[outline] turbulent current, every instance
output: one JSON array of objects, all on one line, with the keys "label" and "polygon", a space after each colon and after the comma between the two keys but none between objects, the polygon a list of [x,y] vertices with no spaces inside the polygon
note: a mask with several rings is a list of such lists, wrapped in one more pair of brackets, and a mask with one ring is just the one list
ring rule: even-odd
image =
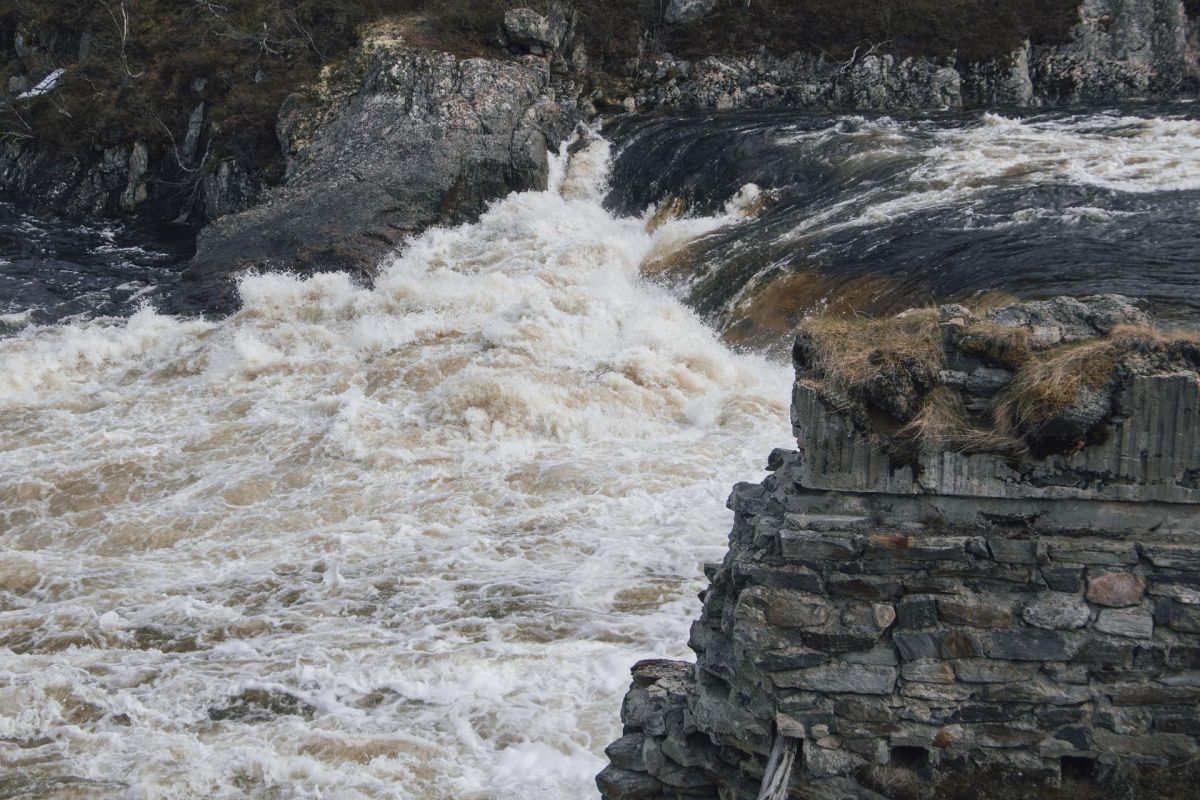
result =
[{"label": "turbulent current", "polygon": [[550,189],[500,200],[475,224],[423,233],[398,252],[368,289],[341,275],[243,277],[240,310],[223,320],[160,315],[149,301],[173,285],[168,256],[94,266],[74,289],[10,258],[0,265],[4,326],[0,340],[0,797],[109,798],[579,798],[592,796],[603,745],[617,736],[619,702],[635,659],[655,655],[682,657],[704,562],[721,556],[729,517],[722,504],[732,482],[756,478],[770,449],[788,444],[788,369],[728,341],[779,341],[796,314],[828,302],[886,305],[993,289],[1015,292],[1123,290],[1190,317],[1196,311],[1200,124],[1180,109],[1146,114],[901,121],[744,115],[631,121],[557,159]]},{"label": "turbulent current", "polygon": [[[681,655],[704,559],[719,558],[727,521],[722,502],[732,481],[757,474],[765,452],[787,442],[786,370],[754,356],[732,354],[680,301],[639,280],[639,266],[670,226],[648,235],[641,219],[615,219],[599,206],[606,146],[597,141],[545,192],[516,195],[496,204],[477,225],[429,232],[387,264],[373,289],[356,288],[345,276],[259,276],[242,282],[243,310],[221,322],[170,318],[145,307],[128,318],[26,329],[0,343],[0,797],[26,791],[64,797],[566,798],[588,796],[604,745],[616,734],[619,703],[632,661],[655,653]],[[736,213],[709,224],[738,224]]]},{"label": "turbulent current", "polygon": [[1200,106],[1183,101],[1165,108],[1129,108],[1100,112],[1051,112],[1023,117],[986,113],[917,118],[808,116],[780,113],[621,119],[607,133],[620,143],[609,207],[627,214],[664,199],[691,213],[708,213],[749,182],[762,188],[757,217],[750,226],[714,232],[651,264],[649,270],[685,287],[685,299],[732,341],[766,346],[783,338],[803,313],[828,306],[853,312],[892,313],[938,300],[965,299],[988,291],[1027,297],[1115,292],[1147,300],[1161,319],[1200,320]]}]

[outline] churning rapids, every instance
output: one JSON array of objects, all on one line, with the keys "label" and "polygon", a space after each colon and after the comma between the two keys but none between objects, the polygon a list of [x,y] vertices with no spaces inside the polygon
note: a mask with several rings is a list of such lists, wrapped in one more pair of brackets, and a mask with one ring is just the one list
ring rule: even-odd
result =
[{"label": "churning rapids", "polygon": [[499,200],[477,224],[431,231],[409,242],[365,289],[342,275],[244,277],[241,309],[224,320],[163,316],[144,301],[154,282],[95,278],[110,290],[90,317],[68,300],[60,313],[7,296],[0,350],[0,795],[72,798],[589,798],[634,660],[656,654],[681,658],[704,560],[720,557],[728,526],[722,503],[731,483],[760,475],[764,455],[787,442],[788,368],[720,339],[760,340],[809,305],[830,301],[831,278],[870,282],[870,303],[999,290],[1124,290],[1190,315],[1196,311],[1200,124],[1177,108],[1165,114],[906,121],[733,115],[712,121],[648,119],[622,123],[555,164],[550,190]]}]

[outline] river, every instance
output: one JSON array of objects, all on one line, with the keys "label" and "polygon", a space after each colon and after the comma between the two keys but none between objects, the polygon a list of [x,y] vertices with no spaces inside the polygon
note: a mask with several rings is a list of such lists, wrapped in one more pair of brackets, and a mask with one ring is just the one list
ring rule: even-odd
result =
[{"label": "river", "polygon": [[240,311],[222,319],[158,314],[153,305],[175,287],[186,246],[137,240],[138,231],[74,227],[8,210],[0,260],[0,797],[109,798],[576,798],[593,796],[604,745],[616,736],[629,665],[643,656],[683,657],[704,561],[721,558],[731,517],[723,502],[734,481],[760,479],[770,449],[788,445],[789,368],[772,356],[797,314],[840,303],[878,310],[993,291],[1024,294],[1126,290],[1181,320],[1196,318],[1200,124],[1189,106],[1025,118],[992,114],[912,119],[743,114],[623,120],[555,156],[550,189],[501,199],[476,223],[419,235],[385,263],[371,288],[338,274],[245,276]]}]

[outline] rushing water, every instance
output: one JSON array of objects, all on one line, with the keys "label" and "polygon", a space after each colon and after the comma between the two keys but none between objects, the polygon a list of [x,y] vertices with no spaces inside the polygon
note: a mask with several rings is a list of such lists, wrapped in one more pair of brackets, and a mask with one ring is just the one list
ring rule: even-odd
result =
[{"label": "rushing water", "polygon": [[479,223],[417,238],[368,291],[335,274],[303,280],[276,274],[244,281],[242,311],[221,322],[174,319],[145,308],[124,319],[27,329],[0,342],[0,796],[19,785],[59,786],[72,797],[556,798],[588,796],[604,744],[618,732],[617,709],[634,659],[655,654],[682,656],[703,560],[719,557],[729,518],[721,505],[732,481],[757,475],[770,448],[787,443],[785,369],[725,349],[690,310],[639,279],[639,264],[671,226],[649,235],[642,220],[612,218],[599,204],[606,146],[600,141],[549,192],[517,195],[497,204]]},{"label": "rushing water", "polygon": [[884,116],[836,118],[769,113],[623,119],[608,132],[620,146],[610,207],[626,214],[669,196],[694,213],[710,213],[747,182],[762,188],[761,212],[752,225],[713,232],[651,266],[675,285],[686,284],[686,300],[732,340],[766,345],[781,339],[803,313],[830,305],[856,311],[891,313],[930,302],[998,291],[1024,297],[1115,292],[1145,299],[1162,318],[1200,321],[1200,107],[1185,102],[1171,107],[1080,113],[1053,112],[1021,118],[990,113],[909,119]]},{"label": "rushing water", "polygon": [[[618,155],[602,139],[556,161],[551,190],[509,196],[473,225],[431,231],[410,242],[366,289],[339,275],[246,277],[241,310],[221,321],[163,316],[146,302],[172,288],[171,248],[104,263],[104,231],[73,230],[71,245],[0,265],[6,330],[0,334],[0,797],[111,798],[588,798],[635,659],[652,655],[683,656],[703,561],[721,556],[730,518],[722,503],[732,482],[756,478],[771,447],[787,445],[788,369],[719,341],[753,322],[750,339],[831,292],[829,278],[882,276],[872,292],[889,299],[962,294],[985,288],[1049,291],[1131,287],[1185,316],[1194,309],[1198,124],[1181,113],[1153,119],[1111,115],[909,121],[732,115],[715,120],[635,120],[610,131]],[[34,233],[9,235],[6,254],[61,226],[15,216]],[[755,301],[787,307],[773,318],[737,310]],[[37,257],[66,266],[40,274]],[[799,275],[780,290],[776,272]]]},{"label": "rushing water", "polygon": [[148,228],[112,224],[90,226],[23,212],[10,203],[0,201],[0,335],[31,323],[45,323],[126,313],[143,303],[157,301],[171,291],[178,279],[178,266],[192,254],[191,236],[164,226]]}]

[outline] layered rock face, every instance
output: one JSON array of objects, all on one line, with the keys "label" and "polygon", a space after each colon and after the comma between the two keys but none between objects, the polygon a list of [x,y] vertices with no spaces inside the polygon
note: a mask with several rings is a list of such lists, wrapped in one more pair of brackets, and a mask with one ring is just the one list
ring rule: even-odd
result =
[{"label": "layered rock face", "polygon": [[35,140],[16,138],[0,142],[0,189],[73,218],[90,218],[137,215],[155,221],[176,221],[202,225],[228,213],[245,209],[257,202],[267,182],[261,171],[236,159],[226,159],[211,167],[202,163],[211,132],[205,103],[198,100],[181,143],[169,158],[153,158],[147,144],[137,139],[127,147],[94,148],[65,156]]},{"label": "layered rock face", "polygon": [[468,59],[399,44],[371,49],[360,83],[333,101],[333,107],[290,107],[280,116],[279,135],[290,162],[286,184],[268,192],[261,204],[243,213],[224,217],[201,232],[195,258],[185,273],[186,290],[178,300],[187,308],[229,309],[234,303],[232,276],[244,268],[289,269],[305,272],[343,271],[370,276],[380,259],[406,236],[436,224],[460,222],[480,213],[487,202],[512,192],[546,187],[549,151],[567,136],[579,118],[570,83],[552,75],[549,61],[532,55],[510,60]]},{"label": "layered rock face", "polygon": [[1181,0],[1086,0],[1080,6],[1080,18],[1067,45],[1023,47],[1008,57],[985,63],[963,64],[952,58],[898,58],[863,47],[844,63],[805,54],[781,58],[766,54],[750,59],[711,56],[694,63],[665,56],[639,66],[638,107],[680,107],[701,109],[747,107],[789,107],[868,110],[1102,104],[1175,95],[1196,88],[1196,46],[1187,44],[1194,31]]},{"label": "layered rock face", "polygon": [[[797,381],[792,414],[799,450],[773,452],[763,484],[739,484],[729,499],[736,518],[724,562],[705,566],[710,583],[690,639],[697,663],[639,663],[622,709],[624,736],[607,749],[612,763],[597,779],[606,798],[697,797],[1032,797],[1068,777],[1087,784],[1128,781],[1139,768],[1184,764],[1200,754],[1200,364],[1123,375],[1114,389],[1119,398],[1087,445],[1057,455],[1022,459],[929,450],[900,464],[878,439],[824,400],[806,379]],[[1034,303],[994,315],[1004,323],[1088,340],[1086,331],[1044,325],[1047,308]]]}]

